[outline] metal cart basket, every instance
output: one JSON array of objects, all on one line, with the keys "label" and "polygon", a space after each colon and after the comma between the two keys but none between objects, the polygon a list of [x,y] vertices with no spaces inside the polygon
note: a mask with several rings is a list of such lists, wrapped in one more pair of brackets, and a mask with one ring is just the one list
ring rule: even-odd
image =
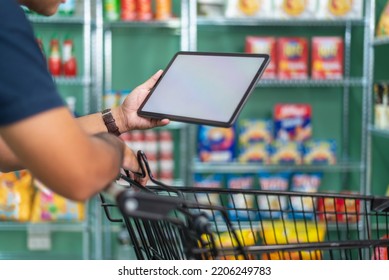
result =
[{"label": "metal cart basket", "polygon": [[113,222],[124,223],[128,231],[137,259],[200,259],[204,260],[219,259],[227,259],[231,260],[246,259],[287,260],[292,259],[305,260],[334,259],[338,260],[367,259],[388,259],[389,235],[389,197],[320,193],[274,192],[255,190],[224,189],[184,187],[174,188],[157,181],[152,176],[145,155],[139,151],[138,159],[155,186],[144,188],[127,176],[121,178],[130,184],[124,188],[114,185],[109,192],[115,196],[115,203],[108,202],[105,195],[101,194],[102,206],[108,219]]}]

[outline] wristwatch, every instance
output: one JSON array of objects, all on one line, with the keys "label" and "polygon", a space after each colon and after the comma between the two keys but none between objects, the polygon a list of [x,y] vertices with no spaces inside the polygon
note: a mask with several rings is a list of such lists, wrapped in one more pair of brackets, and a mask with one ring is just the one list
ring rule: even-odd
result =
[{"label": "wristwatch", "polygon": [[113,134],[117,136],[121,136],[119,135],[121,134],[117,125],[116,124],[115,120],[112,115],[111,110],[112,109],[106,109],[102,111],[102,117],[106,127],[107,127],[108,132]]}]

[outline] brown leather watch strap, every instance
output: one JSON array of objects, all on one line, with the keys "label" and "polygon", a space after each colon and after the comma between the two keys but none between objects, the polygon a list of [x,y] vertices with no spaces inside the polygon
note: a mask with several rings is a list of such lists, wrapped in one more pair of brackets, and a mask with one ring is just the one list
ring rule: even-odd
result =
[{"label": "brown leather watch strap", "polygon": [[119,128],[117,126],[115,120],[112,115],[111,110],[112,109],[106,109],[102,111],[102,117],[105,124],[109,133],[111,133],[117,136],[121,135],[120,134]]}]

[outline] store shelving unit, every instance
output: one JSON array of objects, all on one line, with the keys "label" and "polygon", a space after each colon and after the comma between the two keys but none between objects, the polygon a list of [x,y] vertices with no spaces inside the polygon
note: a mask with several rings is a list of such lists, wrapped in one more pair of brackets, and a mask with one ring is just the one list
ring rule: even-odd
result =
[{"label": "store shelving unit", "polygon": [[[221,17],[209,18],[197,16],[196,5],[192,4],[190,8],[191,22],[190,43],[191,50],[195,51],[199,49],[198,35],[202,28],[212,27],[214,32],[218,28],[239,28],[246,27],[255,30],[257,35],[259,29],[274,28],[270,30],[284,29],[286,36],[293,36],[285,30],[301,28],[305,30],[328,28],[336,30],[343,30],[343,36],[345,49],[344,74],[344,79],[340,80],[293,80],[289,81],[269,80],[261,80],[257,86],[258,90],[252,95],[261,94],[265,99],[267,90],[302,89],[312,89],[312,95],[319,94],[327,89],[339,89],[342,93],[342,115],[339,121],[343,124],[340,138],[342,150],[336,165],[323,166],[291,165],[263,165],[254,163],[246,164],[234,162],[224,163],[208,163],[200,162],[196,157],[195,149],[197,145],[194,140],[190,145],[192,152],[191,156],[192,162],[190,166],[191,174],[198,173],[255,173],[259,171],[281,171],[285,170],[311,172],[321,171],[327,173],[339,173],[342,177],[342,188],[348,184],[348,173],[359,173],[359,190],[361,194],[365,192],[366,167],[365,154],[367,142],[367,120],[362,118],[361,129],[361,142],[359,150],[360,158],[356,160],[350,158],[349,144],[350,138],[350,96],[353,88],[361,91],[362,99],[366,99],[368,92],[368,82],[364,75],[356,76],[351,74],[351,56],[352,50],[351,45],[354,28],[366,29],[369,22],[368,19],[349,20],[345,19],[334,20],[276,19],[251,19],[241,18],[233,19]],[[197,139],[196,128],[192,126],[190,140]],[[363,103],[361,109],[362,115],[367,116],[367,106]],[[367,65],[365,61],[361,58],[365,74]],[[265,37],[270,35],[264,31]],[[250,106],[249,101],[245,106]],[[329,94],[339,94],[330,92]]]},{"label": "store shelving unit", "polygon": [[[386,1],[370,0],[367,4],[367,17],[368,27],[366,31],[370,44],[366,46],[366,56],[369,64],[365,75],[368,80],[368,97],[366,101],[368,106],[367,121],[368,125],[367,148],[366,154],[367,160],[367,169],[366,184],[368,185],[367,194],[385,194],[385,188],[389,181],[386,175],[386,165],[383,165],[382,162],[386,163],[386,158],[389,158],[386,153],[386,149],[382,150],[382,146],[385,146],[389,137],[389,129],[384,129],[375,127],[373,114],[374,101],[373,84],[376,82],[382,82],[382,80],[377,80],[376,62],[375,59],[380,59],[377,56],[377,48],[383,48],[387,49],[389,46],[389,36],[376,37],[376,28],[378,20],[377,15],[383,11]],[[373,139],[377,139],[381,144],[374,151],[373,143]],[[383,63],[384,61],[382,57],[382,61],[377,63]]]},{"label": "store shelving unit", "polygon": [[[24,223],[18,222],[14,222],[0,221],[0,230],[2,232],[2,240],[14,245],[8,248],[7,244],[5,244],[6,249],[0,249],[0,259],[91,259],[96,258],[93,246],[93,240],[95,237],[94,224],[96,220],[91,207],[95,204],[93,199],[85,205],[85,220],[81,222],[44,222],[34,223],[28,222]],[[29,14],[28,18],[34,26],[35,30],[40,32],[42,29],[41,35],[53,30],[61,32],[69,32],[70,35],[74,29],[81,34],[82,49],[77,53],[79,54],[78,65],[81,70],[77,77],[72,78],[60,77],[54,79],[62,96],[64,90],[69,93],[63,96],[74,95],[80,102],[80,106],[77,107],[77,113],[82,115],[87,114],[93,111],[91,100],[96,99],[97,93],[95,87],[95,82],[92,78],[91,65],[93,49],[92,39],[93,25],[91,14],[91,0],[85,0],[77,3],[80,12],[72,16],[65,16],[55,15],[51,17],[47,17]],[[29,250],[27,245],[32,239],[43,235],[44,242],[49,242],[50,246],[44,250],[38,248]],[[38,231],[38,235],[34,234]]]}]

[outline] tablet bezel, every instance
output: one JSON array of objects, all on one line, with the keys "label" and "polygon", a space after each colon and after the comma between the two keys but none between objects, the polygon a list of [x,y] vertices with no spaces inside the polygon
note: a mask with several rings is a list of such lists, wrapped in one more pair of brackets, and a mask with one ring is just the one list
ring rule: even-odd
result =
[{"label": "tablet bezel", "polygon": [[[150,91],[148,95],[142,103],[137,112],[139,116],[148,118],[159,119],[167,119],[174,121],[196,124],[207,125],[221,127],[231,127],[235,122],[250,95],[255,88],[264,71],[269,63],[271,57],[267,54],[259,54],[237,53],[229,53],[207,52],[201,52],[179,51],[173,57],[170,61],[163,73],[155,85]],[[160,113],[145,111],[143,109],[145,105],[168,71],[173,64],[176,58],[181,55],[206,56],[218,56],[241,57],[252,57],[263,58],[264,60],[261,66],[258,67],[258,70],[248,86],[247,90],[242,96],[241,100],[237,105],[230,119],[226,122],[222,122],[209,119],[203,119],[184,116],[173,115],[166,113]],[[188,104],[191,102],[188,100]]]}]

